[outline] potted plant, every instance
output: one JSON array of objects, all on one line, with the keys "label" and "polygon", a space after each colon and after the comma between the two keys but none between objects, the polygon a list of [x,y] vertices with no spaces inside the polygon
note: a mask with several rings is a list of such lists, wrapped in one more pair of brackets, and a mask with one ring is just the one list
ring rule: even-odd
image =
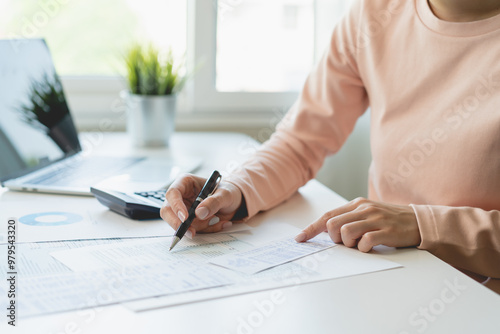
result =
[{"label": "potted plant", "polygon": [[127,78],[128,91],[123,93],[127,107],[127,129],[135,146],[168,146],[170,137],[175,129],[175,119],[177,94],[183,87],[187,77],[181,74],[184,70],[182,62],[176,63],[171,50],[163,55],[151,45],[147,46],[135,45],[128,52],[126,56]]}]

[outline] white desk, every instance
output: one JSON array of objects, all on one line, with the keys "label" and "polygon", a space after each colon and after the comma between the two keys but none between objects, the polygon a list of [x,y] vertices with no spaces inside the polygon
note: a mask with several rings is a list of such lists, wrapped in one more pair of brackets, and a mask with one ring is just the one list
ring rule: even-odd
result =
[{"label": "white desk", "polygon": [[[130,311],[121,305],[117,305],[77,312],[70,312],[20,320],[18,328],[4,330],[5,320],[0,324],[0,332],[49,334],[62,333],[239,333],[475,333],[498,333],[500,329],[500,297],[448,265],[426,252],[413,249],[403,249],[397,250],[378,246],[371,256],[384,258],[403,264],[403,268],[280,289],[281,299],[270,306],[271,291],[262,292],[137,313]],[[249,137],[238,134],[194,133],[177,133],[172,141],[171,148],[167,153],[163,150],[138,150],[131,148],[125,134],[95,135],[93,147],[96,151],[116,154],[143,153],[160,156],[166,154],[197,154],[205,160],[198,174],[207,175],[214,169],[227,170],[249,157],[255,142]],[[317,182],[313,180],[288,201],[275,209],[260,215],[251,221],[251,225],[256,226],[267,220],[284,221],[299,227],[305,226],[331,207],[340,197]],[[12,199],[35,200],[41,196],[59,196],[51,195],[16,193],[1,190],[0,199]],[[339,246],[336,251],[349,253],[358,251]],[[264,309],[256,305],[268,305]],[[456,283],[458,288],[449,288]]]}]

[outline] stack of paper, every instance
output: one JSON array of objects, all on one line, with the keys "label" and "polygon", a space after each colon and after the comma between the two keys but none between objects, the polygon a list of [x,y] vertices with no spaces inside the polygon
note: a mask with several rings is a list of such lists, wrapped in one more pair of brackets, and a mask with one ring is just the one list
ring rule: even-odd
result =
[{"label": "stack of paper", "polygon": [[[256,230],[245,230],[233,233],[198,235],[191,241],[185,237],[173,252],[167,251],[173,237],[164,237],[129,239],[111,239],[19,244],[18,271],[21,278],[18,284],[20,313],[21,317],[86,308],[123,302],[132,310],[141,310],[178,304],[312,282],[398,267],[398,264],[357,252],[353,256],[345,257],[344,253],[335,252],[336,246],[325,233],[305,243],[296,243],[292,238],[299,230],[285,224],[274,224],[271,228],[263,227]],[[1,245],[0,249],[6,252],[6,245]],[[1,267],[0,272],[5,273],[7,268]],[[0,284],[0,290],[6,289]],[[263,244],[258,241],[268,240]]]}]

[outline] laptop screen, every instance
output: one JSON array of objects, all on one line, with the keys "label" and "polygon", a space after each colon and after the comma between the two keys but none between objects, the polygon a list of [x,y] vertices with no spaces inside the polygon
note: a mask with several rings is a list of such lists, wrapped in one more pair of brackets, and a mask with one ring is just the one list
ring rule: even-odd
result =
[{"label": "laptop screen", "polygon": [[81,150],[76,131],[66,101],[61,84],[56,74],[48,48],[43,39],[28,39],[24,40],[0,40],[0,181],[24,174],[29,171],[37,169],[75,153]]}]

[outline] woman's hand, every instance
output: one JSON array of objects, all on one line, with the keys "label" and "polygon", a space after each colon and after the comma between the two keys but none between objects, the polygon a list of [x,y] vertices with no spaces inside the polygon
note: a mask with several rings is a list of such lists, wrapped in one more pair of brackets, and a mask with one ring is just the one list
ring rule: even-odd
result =
[{"label": "woman's hand", "polygon": [[[205,233],[213,232],[217,232],[232,225],[230,220],[242,203],[242,193],[236,186],[230,183],[222,181],[214,194],[210,196],[200,203],[195,212],[196,218],[191,225],[186,233],[188,237],[194,236],[197,231]],[[179,226],[188,216],[188,209],[195,200],[204,184],[206,179],[189,174],[186,174],[175,180],[166,192],[166,199],[164,204],[160,211],[161,217],[176,231]]]},{"label": "woman's hand", "polygon": [[301,233],[296,236],[296,241],[302,242],[310,239],[322,232],[327,231],[331,239],[336,243],[342,243],[346,246],[351,247],[357,246],[360,251],[364,252],[368,252],[375,246],[380,244],[392,247],[401,247],[416,246],[420,244],[421,240],[419,229],[415,213],[410,206],[405,206],[388,204],[371,201],[363,198],[358,198],[340,207],[326,213],[319,219],[304,229]]}]

